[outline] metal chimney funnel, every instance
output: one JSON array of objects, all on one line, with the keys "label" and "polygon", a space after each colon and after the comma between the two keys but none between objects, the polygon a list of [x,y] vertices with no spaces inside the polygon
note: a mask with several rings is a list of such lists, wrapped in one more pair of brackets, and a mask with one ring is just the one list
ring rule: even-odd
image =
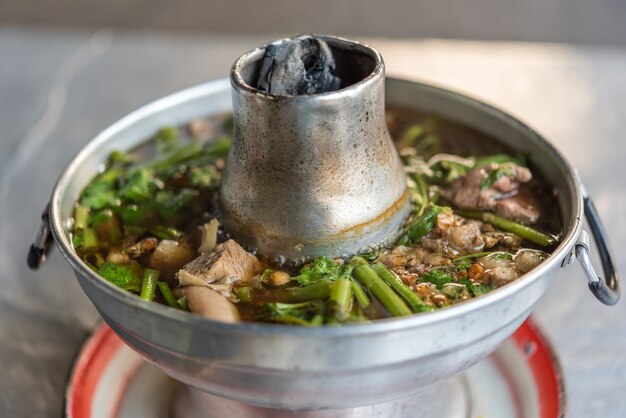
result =
[{"label": "metal chimney funnel", "polygon": [[388,132],[385,121],[384,64],[379,52],[365,45],[336,37],[320,36],[330,47],[336,63],[335,73],[343,80],[338,90],[312,95],[272,95],[258,89],[254,85],[266,47],[260,47],[241,56],[233,65],[231,74],[234,126],[234,137],[221,184],[220,195],[225,226],[232,236],[261,255],[281,261],[300,262],[323,255],[332,257],[349,256],[391,241],[397,237],[410,208],[403,167]]}]

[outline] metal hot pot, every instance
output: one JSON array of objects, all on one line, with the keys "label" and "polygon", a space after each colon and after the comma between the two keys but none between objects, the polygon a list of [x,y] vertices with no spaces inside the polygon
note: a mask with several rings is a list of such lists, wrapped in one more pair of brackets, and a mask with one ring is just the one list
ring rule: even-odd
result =
[{"label": "metal hot pot", "polygon": [[[162,126],[182,124],[199,117],[231,111],[231,84],[225,79],[210,82],[175,93],[138,109],[100,133],[73,159],[56,183],[31,262],[35,262],[46,242],[49,228],[60,250],[71,265],[80,284],[106,322],[124,341],[144,358],[177,380],[214,395],[257,406],[287,410],[343,409],[381,403],[405,397],[450,378],[489,355],[521,325],[559,271],[578,259],[587,275],[591,291],[605,304],[615,304],[619,298],[619,284],[599,218],[576,172],[559,152],[533,129],[497,108],[448,90],[407,80],[385,79],[386,103],[437,115],[488,133],[513,149],[530,156],[531,163],[557,191],[554,198],[560,209],[564,229],[560,245],[546,261],[516,281],[479,298],[439,311],[402,318],[381,320],[368,324],[337,327],[305,328],[256,323],[221,323],[146,301],[123,291],[99,277],[81,261],[72,248],[68,222],[80,193],[113,149],[129,150],[143,142]],[[605,279],[596,275],[589,260],[590,239],[582,226],[585,217],[600,254]]]}]

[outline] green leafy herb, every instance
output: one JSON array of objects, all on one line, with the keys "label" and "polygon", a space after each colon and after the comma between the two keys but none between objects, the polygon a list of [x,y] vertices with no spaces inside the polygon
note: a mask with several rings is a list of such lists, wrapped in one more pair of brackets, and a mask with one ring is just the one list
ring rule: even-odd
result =
[{"label": "green leafy herb", "polygon": [[184,188],[177,192],[170,190],[162,190],[156,193],[154,200],[154,210],[160,214],[165,220],[169,220],[186,205],[199,195],[199,192],[194,189]]},{"label": "green leafy herb", "polygon": [[119,205],[119,199],[117,195],[116,189],[118,178],[123,174],[123,170],[120,168],[112,168],[97,176],[87,187],[86,187],[81,195],[80,201],[80,205],[95,209],[101,209],[105,207],[114,207]]},{"label": "green leafy herb", "polygon": [[431,168],[433,172],[433,180],[438,182],[449,183],[466,174],[474,167],[471,165],[467,165],[460,162],[448,160],[440,160],[432,165]]},{"label": "green leafy herb", "polygon": [[312,320],[319,315],[323,314],[324,310],[324,303],[320,301],[309,301],[311,302],[295,303],[264,303],[263,308],[267,314],[269,320],[288,324],[309,326],[317,324],[311,324]]},{"label": "green leafy herb", "polygon": [[325,257],[319,257],[312,262],[301,269],[299,275],[291,278],[301,285],[305,286],[319,281],[323,279],[327,279],[333,281],[340,278],[345,279],[351,279],[351,274],[353,267],[347,263],[341,265],[331,258]]},{"label": "green leafy herb", "polygon": [[434,268],[436,269],[431,269],[422,274],[419,278],[421,282],[428,282],[434,284],[437,288],[441,290],[445,284],[455,282],[454,278],[451,274],[440,269]]},{"label": "green leafy herb", "polygon": [[158,131],[155,137],[155,140],[157,148],[157,152],[161,152],[170,150],[178,145],[178,131],[176,127],[172,126],[168,126],[163,128]]},{"label": "green leafy herb", "polygon": [[465,285],[468,289],[475,297],[483,295],[493,290],[495,288],[491,286],[483,284],[477,284],[473,283],[467,278],[463,278],[458,281],[459,284]]},{"label": "green leafy herb", "polygon": [[105,262],[98,268],[97,273],[108,281],[121,288],[128,291],[137,293],[141,291],[143,274],[141,266],[137,263],[131,263],[124,265],[119,265],[109,262]]},{"label": "green leafy herb", "polygon": [[513,163],[519,166],[526,167],[526,162],[523,156],[514,157],[506,154],[496,154],[493,155],[477,158],[474,165],[475,168],[480,168],[492,163],[502,164],[505,163]]},{"label": "green leafy herb", "polygon": [[113,150],[109,157],[108,164],[109,166],[120,165],[128,165],[134,162],[135,160],[134,156],[129,153],[118,150]]},{"label": "green leafy herb", "polygon": [[510,164],[502,164],[487,174],[482,180],[480,184],[480,189],[484,190],[490,187],[499,180],[503,177],[514,177],[515,173],[514,167]]},{"label": "green leafy herb", "polygon": [[209,188],[216,185],[217,181],[220,179],[220,175],[215,166],[211,165],[192,167],[189,171],[189,176],[190,182],[193,187],[202,188]]},{"label": "green leafy herb", "polygon": [[153,198],[155,191],[162,188],[163,186],[162,182],[154,177],[154,173],[152,169],[144,168],[132,172],[119,192],[120,197],[131,202],[140,202],[147,201]]},{"label": "green leafy herb", "polygon": [[402,236],[398,242],[399,245],[415,245],[425,236],[430,233],[435,226],[438,214],[442,212],[444,208],[436,206],[430,206],[423,215],[419,216],[409,227],[406,233]]}]

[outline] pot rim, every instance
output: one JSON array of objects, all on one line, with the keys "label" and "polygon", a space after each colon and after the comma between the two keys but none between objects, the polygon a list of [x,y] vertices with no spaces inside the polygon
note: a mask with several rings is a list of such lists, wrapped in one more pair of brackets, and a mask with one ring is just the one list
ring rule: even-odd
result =
[{"label": "pot rim", "polygon": [[537,267],[513,282],[474,299],[444,309],[402,317],[380,319],[367,324],[351,324],[338,327],[290,327],[278,324],[249,322],[231,323],[216,321],[156,303],[146,301],[111,284],[94,272],[78,257],[65,233],[67,219],[61,219],[61,204],[67,187],[76,171],[93,151],[128,126],[138,123],[148,115],[173,108],[188,101],[220,92],[229,87],[229,80],[225,78],[196,85],[163,97],[143,106],[123,117],[95,136],[71,161],[59,177],[52,193],[49,214],[52,233],[61,252],[75,272],[79,273],[100,291],[118,302],[140,309],[164,321],[174,321],[190,325],[206,331],[234,333],[263,334],[298,337],[303,336],[332,339],[384,333],[415,328],[440,322],[478,310],[509,297],[538,280],[552,269],[563,265],[568,260],[582,229],[583,203],[581,183],[575,170],[556,148],[528,125],[507,113],[485,102],[445,88],[410,80],[386,77],[386,83],[414,83],[424,89],[451,96],[460,101],[489,113],[523,130],[550,151],[555,163],[560,164],[569,177],[567,182],[572,194],[572,219],[564,228],[562,241],[548,258]]},{"label": "pot rim", "polygon": [[375,81],[385,76],[385,67],[383,59],[380,53],[375,49],[364,43],[350,40],[340,37],[328,35],[319,35],[315,34],[315,36],[327,42],[330,47],[333,48],[356,52],[370,57],[374,64],[372,70],[364,77],[354,83],[337,90],[303,96],[301,95],[275,94],[260,90],[252,86],[245,81],[242,76],[242,70],[252,62],[263,57],[266,48],[270,45],[279,44],[294,38],[284,38],[263,45],[246,52],[235,61],[231,68],[230,75],[230,80],[233,87],[237,90],[256,96],[265,98],[272,101],[279,100],[283,101],[287,100],[295,104],[295,103],[310,99],[312,97],[324,101],[331,101],[338,97],[342,97],[370,87]]}]

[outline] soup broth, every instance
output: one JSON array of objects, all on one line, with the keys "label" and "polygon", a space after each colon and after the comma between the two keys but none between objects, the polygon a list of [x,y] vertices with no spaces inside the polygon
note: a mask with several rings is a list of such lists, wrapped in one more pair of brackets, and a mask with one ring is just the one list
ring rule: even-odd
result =
[{"label": "soup broth", "polygon": [[562,225],[552,198],[554,192],[530,163],[529,156],[519,155],[484,133],[429,115],[392,107],[387,112],[388,126],[405,167],[413,211],[396,241],[387,247],[370,249],[350,259],[321,257],[302,265],[280,264],[247,251],[219,225],[219,185],[230,144],[233,123],[229,115],[219,115],[177,127],[165,127],[132,152],[113,151],[103,171],[87,185],[75,207],[72,235],[74,248],[83,261],[106,280],[142,298],[222,321],[258,321],[307,326],[352,323],[437,310],[473,299],[515,280],[545,260],[557,244]]}]

